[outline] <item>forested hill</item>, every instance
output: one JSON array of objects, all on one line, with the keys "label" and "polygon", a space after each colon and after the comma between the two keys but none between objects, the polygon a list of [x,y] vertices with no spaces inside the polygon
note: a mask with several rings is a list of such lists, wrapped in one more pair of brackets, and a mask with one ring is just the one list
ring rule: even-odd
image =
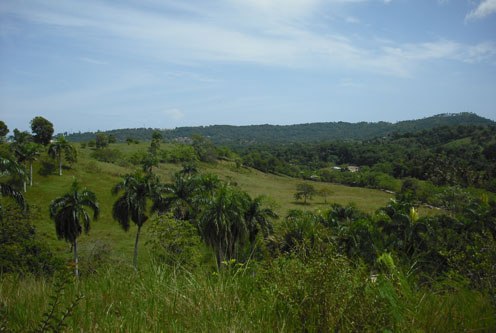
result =
[{"label": "forested hill", "polygon": [[[455,114],[443,114],[416,120],[403,121],[395,123],[383,122],[377,122],[373,123],[365,122],[354,123],[340,122],[313,123],[281,126],[277,125],[260,125],[240,126],[220,125],[193,127],[179,127],[173,130],[159,130],[165,139],[171,139],[189,137],[194,134],[199,134],[205,137],[209,137],[215,144],[235,146],[240,145],[266,143],[305,142],[340,139],[362,140],[385,136],[390,134],[432,129],[436,127],[458,125],[496,125],[494,121],[479,116],[473,113],[459,113]],[[150,140],[153,132],[158,129],[146,128],[135,128],[133,129],[122,129],[103,132],[108,135],[113,134],[119,142],[125,142],[128,136],[139,140]],[[88,141],[95,138],[96,133],[92,132],[68,134],[67,139],[73,142],[79,142]]]}]

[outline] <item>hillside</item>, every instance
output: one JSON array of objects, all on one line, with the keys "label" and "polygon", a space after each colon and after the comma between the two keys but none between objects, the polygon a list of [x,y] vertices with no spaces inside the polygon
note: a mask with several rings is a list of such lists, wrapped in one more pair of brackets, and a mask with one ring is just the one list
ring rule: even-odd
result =
[{"label": "hillside", "polygon": [[[433,327],[443,327],[450,331],[471,330],[492,331],[496,325],[492,300],[488,287],[494,286],[494,220],[496,206],[491,193],[477,192],[473,195],[458,188],[438,188],[448,204],[445,210],[424,207],[410,195],[425,184],[404,180],[397,200],[389,200],[394,194],[368,188],[342,186],[334,183],[310,181],[261,172],[221,154],[227,150],[218,148],[219,159],[211,163],[199,162],[210,143],[187,145],[177,143],[159,144],[153,143],[111,144],[106,148],[94,149],[77,144],[78,162],[64,160],[63,176],[59,176],[55,161],[42,152],[34,164],[34,182],[24,195],[30,207],[28,212],[22,213],[6,199],[0,227],[0,298],[3,302],[0,311],[0,331],[34,331],[51,323],[69,331],[244,331],[331,331],[382,331],[386,328],[392,331],[428,330]],[[154,152],[157,162],[149,169],[154,194],[149,199],[158,203],[177,197],[158,214],[153,213],[142,228],[136,270],[131,264],[137,228],[134,222],[126,233],[113,218],[113,206],[118,197],[111,194],[111,188],[150,157],[147,153]],[[48,207],[53,199],[66,194],[75,178],[96,195],[100,210],[99,219],[91,221],[91,231],[77,238],[77,248],[57,238],[53,220],[49,218]],[[458,150],[479,135],[467,139],[465,131],[458,130],[437,143]],[[172,176],[182,168],[180,156],[191,158],[201,175]],[[315,188],[316,197],[303,199],[294,192],[303,184]],[[62,269],[64,261],[80,269],[80,277],[73,280],[69,269]],[[417,134],[429,144],[435,137]],[[79,264],[71,259],[78,248]],[[393,310],[405,315],[397,319],[391,314]],[[23,186],[13,178],[11,183],[19,189]],[[266,195],[259,205],[254,197]],[[458,253],[476,254],[460,259]],[[178,154],[192,149],[194,155]],[[3,154],[8,157],[7,145],[3,145]],[[216,252],[217,243],[226,247]],[[183,209],[192,212],[190,216],[183,214]],[[452,320],[455,311],[460,321]],[[173,188],[189,190],[171,192]]]},{"label": "hillside", "polygon": [[[173,130],[167,130],[147,128],[121,129],[103,132],[108,135],[113,134],[119,142],[125,142],[126,138],[131,137],[144,141],[150,140],[153,132],[159,130],[165,139],[173,139],[183,137],[189,137],[194,134],[199,134],[205,137],[209,137],[214,144],[221,145],[236,146],[250,144],[296,142],[307,142],[340,139],[362,140],[385,136],[395,133],[405,133],[411,131],[427,130],[442,126],[463,125],[495,125],[494,121],[479,116],[473,113],[459,113],[457,114],[443,114],[416,120],[401,121],[396,123],[382,122],[371,123],[367,122],[352,123],[344,122],[331,122],[313,123],[281,126],[277,125],[260,125],[240,126],[220,125],[193,127],[179,127]],[[83,133],[72,133],[67,136],[68,140],[74,142],[84,142],[95,138],[95,132],[87,132]]]}]

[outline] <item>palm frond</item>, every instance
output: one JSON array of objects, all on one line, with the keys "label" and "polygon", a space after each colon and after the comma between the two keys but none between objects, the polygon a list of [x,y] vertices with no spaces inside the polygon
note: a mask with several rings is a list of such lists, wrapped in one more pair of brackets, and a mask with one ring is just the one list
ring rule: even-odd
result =
[{"label": "palm frond", "polygon": [[[10,197],[12,199],[24,210],[27,210],[28,206],[23,195],[20,191],[15,190],[14,188],[9,185],[4,183],[0,183],[0,192],[2,196]],[[0,209],[2,209],[1,205]]]}]

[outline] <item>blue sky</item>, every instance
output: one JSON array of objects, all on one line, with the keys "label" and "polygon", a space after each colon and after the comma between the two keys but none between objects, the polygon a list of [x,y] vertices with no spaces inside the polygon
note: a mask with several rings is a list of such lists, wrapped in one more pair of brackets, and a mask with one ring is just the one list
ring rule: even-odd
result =
[{"label": "blue sky", "polygon": [[287,124],[336,121],[395,121],[421,118],[441,113],[473,112],[496,121],[496,0],[157,0],[96,1],[54,0],[38,1],[2,0],[0,4],[0,118],[11,128],[28,129],[30,120],[39,114],[53,122],[56,132],[90,131],[134,127],[168,128],[218,124],[246,125],[251,124]]}]

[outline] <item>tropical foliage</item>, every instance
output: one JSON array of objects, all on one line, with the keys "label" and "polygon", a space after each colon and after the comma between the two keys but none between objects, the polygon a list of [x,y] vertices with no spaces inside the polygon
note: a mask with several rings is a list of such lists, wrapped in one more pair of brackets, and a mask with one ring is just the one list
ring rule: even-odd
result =
[{"label": "tropical foliage", "polygon": [[143,225],[149,218],[147,204],[149,199],[155,198],[156,188],[156,179],[151,175],[144,175],[139,172],[126,175],[121,182],[114,186],[112,190],[112,194],[116,195],[123,191],[123,194],[117,199],[113,205],[112,212],[113,217],[125,231],[128,231],[132,220],[138,227],[134,248],[133,265],[136,268],[138,252],[138,245],[141,229]]},{"label": "tropical foliage", "polygon": [[91,219],[85,207],[90,208],[93,212],[93,220],[97,219],[99,214],[99,207],[94,193],[86,189],[80,189],[78,182],[74,180],[70,191],[61,197],[54,199],[50,205],[50,218],[54,220],[56,233],[59,239],[63,239],[70,243],[74,252],[75,274],[78,275],[78,254],[77,239],[83,231],[88,234],[90,227],[90,223]]},{"label": "tropical foliage", "polygon": [[[494,194],[486,190],[493,176],[489,162],[494,160],[493,127],[456,127],[396,135],[360,142],[345,141],[265,146],[260,150],[238,149],[239,156],[228,147],[215,147],[209,139],[195,136],[189,143],[164,143],[157,132],[150,143],[130,146],[115,144],[112,148],[82,149],[80,162],[62,177],[40,172],[39,185],[26,193],[32,208],[27,212],[20,181],[27,175],[19,161],[30,162],[23,149],[30,144],[30,134],[14,130],[13,143],[0,145],[1,206],[0,241],[0,330],[13,331],[58,330],[93,331],[491,331],[496,329],[494,294],[496,282],[496,204]],[[77,273],[82,275],[77,283],[60,282],[63,260],[71,256],[46,227],[47,212],[56,224],[56,236],[72,244]],[[361,203],[343,205],[344,190],[385,199],[364,213]],[[58,197],[76,174],[96,189],[101,206],[97,205],[95,194],[74,184],[69,192],[53,201],[48,212],[45,196]],[[308,200],[306,206],[292,201],[296,184],[309,184],[323,200]],[[135,236],[116,232],[112,217],[126,230],[137,224],[132,268],[125,247]],[[388,182],[397,194],[321,183],[349,182],[356,186],[381,187]],[[273,172],[297,175],[298,179],[264,174],[246,166],[259,161]],[[80,237],[90,226],[91,215],[101,217],[97,233]],[[417,173],[420,169],[446,173],[441,181]],[[140,169],[149,156],[158,161],[143,172],[132,170],[131,165]],[[427,155],[447,162],[424,166]],[[140,236],[147,244],[140,251],[140,266],[136,268]],[[44,156],[33,162],[35,172],[43,168]],[[110,150],[119,152],[117,159],[104,160]],[[349,164],[361,166],[358,172],[345,171]],[[462,181],[462,169],[468,172],[463,177],[477,181]],[[259,194],[275,193],[276,200]],[[471,162],[463,165],[459,155]],[[484,157],[482,165],[473,161]],[[423,201],[437,206],[429,208]]]},{"label": "tropical foliage", "polygon": [[76,149],[69,143],[65,137],[59,136],[56,141],[51,144],[48,149],[48,154],[53,158],[57,158],[58,160],[59,171],[59,175],[62,176],[62,157],[63,153],[66,159],[73,159],[76,154]]}]

